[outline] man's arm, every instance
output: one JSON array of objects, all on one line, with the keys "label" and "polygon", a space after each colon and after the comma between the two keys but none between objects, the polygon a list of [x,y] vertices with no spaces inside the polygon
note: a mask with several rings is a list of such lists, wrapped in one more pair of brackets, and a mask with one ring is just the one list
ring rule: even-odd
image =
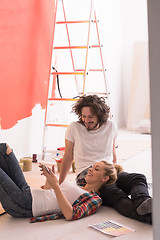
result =
[{"label": "man's arm", "polygon": [[65,140],[65,151],[61,165],[59,180],[59,184],[60,184],[64,181],[69,170],[73,161],[73,153],[74,143],[68,140]]},{"label": "man's arm", "polygon": [[116,146],[116,141],[114,139],[113,146],[113,163],[117,163],[117,159]]}]

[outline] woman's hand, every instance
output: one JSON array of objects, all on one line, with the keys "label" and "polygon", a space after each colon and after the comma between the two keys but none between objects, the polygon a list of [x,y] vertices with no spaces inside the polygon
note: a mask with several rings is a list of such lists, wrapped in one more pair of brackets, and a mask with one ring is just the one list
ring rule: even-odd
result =
[{"label": "woman's hand", "polygon": [[53,188],[55,190],[58,186],[59,188],[59,184],[57,178],[55,174],[54,168],[54,164],[52,167],[52,169],[48,167],[47,167],[44,165],[40,164],[39,166],[41,169],[41,173],[42,171],[41,175],[44,175],[46,178],[46,182],[44,186],[42,186],[42,189],[49,189]]},{"label": "woman's hand", "polygon": [[52,188],[47,179],[46,178],[45,184],[41,186],[41,189],[47,190],[52,189]]}]

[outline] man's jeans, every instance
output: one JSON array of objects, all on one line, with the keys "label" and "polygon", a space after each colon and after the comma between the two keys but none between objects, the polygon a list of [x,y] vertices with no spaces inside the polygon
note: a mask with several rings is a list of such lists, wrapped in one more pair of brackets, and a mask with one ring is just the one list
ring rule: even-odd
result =
[{"label": "man's jeans", "polygon": [[[150,198],[148,191],[148,187],[147,183],[146,178],[143,174],[131,173],[123,172],[118,175],[118,178],[115,184],[101,186],[103,187],[100,190],[100,197],[102,198],[103,204],[103,205],[111,207],[115,209],[121,214],[125,216],[142,222],[146,222],[150,224],[152,223],[152,214],[140,215],[137,213],[136,209],[142,202],[148,198]],[[81,174],[77,176],[77,184],[80,185],[84,183],[85,179],[81,179],[78,178],[78,176],[84,176],[84,178],[85,178],[84,173],[86,176],[88,168],[81,173]]]}]

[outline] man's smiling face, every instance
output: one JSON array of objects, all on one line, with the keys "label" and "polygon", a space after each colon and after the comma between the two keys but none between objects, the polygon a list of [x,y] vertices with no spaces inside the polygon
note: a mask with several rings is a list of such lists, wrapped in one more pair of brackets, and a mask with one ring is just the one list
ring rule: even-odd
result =
[{"label": "man's smiling face", "polygon": [[88,131],[93,130],[95,130],[99,128],[99,126],[98,119],[96,115],[92,113],[90,107],[83,107],[81,112],[82,116],[82,120],[85,126]]}]

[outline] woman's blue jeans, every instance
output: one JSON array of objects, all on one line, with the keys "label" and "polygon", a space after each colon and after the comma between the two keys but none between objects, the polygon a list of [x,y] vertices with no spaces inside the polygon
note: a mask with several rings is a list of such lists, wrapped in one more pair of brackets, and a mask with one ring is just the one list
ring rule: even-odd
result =
[{"label": "woman's blue jeans", "polygon": [[0,201],[5,211],[9,214],[15,217],[32,217],[32,198],[30,188],[25,179],[23,173],[15,156],[13,152],[11,152],[8,156],[6,153],[6,149],[2,148],[1,149],[2,144],[0,144]]}]

